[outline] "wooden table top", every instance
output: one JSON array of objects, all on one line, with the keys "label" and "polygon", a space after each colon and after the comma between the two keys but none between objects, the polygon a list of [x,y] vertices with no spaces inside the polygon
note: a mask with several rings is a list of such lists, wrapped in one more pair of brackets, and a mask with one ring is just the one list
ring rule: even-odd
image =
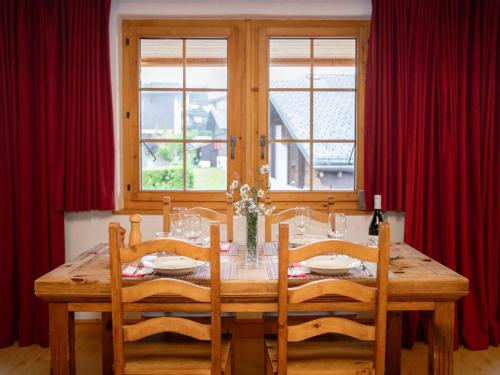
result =
[{"label": "wooden table top", "polygon": [[[456,300],[467,294],[469,280],[404,243],[393,243],[391,247],[390,275],[389,282],[389,301],[421,301]],[[100,244],[53,270],[35,281],[35,294],[44,300],[66,302],[110,302],[110,278],[108,244]],[[222,255],[221,263],[228,262],[236,271],[221,281],[222,303],[276,303],[278,288],[275,273],[269,271],[277,261],[277,257],[268,251],[260,250],[259,265],[251,268],[246,267],[244,263],[245,250],[242,246],[235,255]],[[367,274],[357,273],[356,277],[361,283],[374,284],[375,279]],[[291,283],[303,283],[307,281],[296,277]]]}]

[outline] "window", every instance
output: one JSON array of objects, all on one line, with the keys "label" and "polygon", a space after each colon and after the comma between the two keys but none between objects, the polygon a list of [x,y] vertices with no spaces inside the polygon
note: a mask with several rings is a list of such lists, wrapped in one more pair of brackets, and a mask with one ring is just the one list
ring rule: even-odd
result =
[{"label": "window", "polygon": [[181,191],[206,190],[223,191],[227,190],[227,39],[152,39],[140,38],[140,45],[140,129],[141,157],[140,190]]},{"label": "window", "polygon": [[362,166],[364,69],[368,21],[187,20],[124,20],[123,25],[122,96],[123,115],[122,122],[122,164],[124,209],[145,211],[161,209],[159,203],[165,194],[186,205],[202,205],[216,209],[224,207],[226,187],[236,174],[248,182],[259,165],[269,163],[271,167],[270,178],[271,198],[280,209],[298,201],[307,202],[313,207],[320,208],[332,194],[348,208],[357,206],[357,192],[363,185]]},{"label": "window", "polygon": [[356,77],[356,39],[316,38],[270,38],[269,43],[269,90],[268,95],[269,123],[269,159],[271,168],[270,183],[271,191],[355,191]]}]

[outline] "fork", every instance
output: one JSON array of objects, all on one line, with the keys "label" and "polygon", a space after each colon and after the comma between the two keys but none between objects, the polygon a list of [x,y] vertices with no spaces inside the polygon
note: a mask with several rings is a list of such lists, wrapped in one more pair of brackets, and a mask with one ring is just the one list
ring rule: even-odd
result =
[{"label": "fork", "polygon": [[361,267],[364,272],[369,276],[367,277],[373,277],[372,273],[369,271],[365,265],[366,264],[362,264]]}]

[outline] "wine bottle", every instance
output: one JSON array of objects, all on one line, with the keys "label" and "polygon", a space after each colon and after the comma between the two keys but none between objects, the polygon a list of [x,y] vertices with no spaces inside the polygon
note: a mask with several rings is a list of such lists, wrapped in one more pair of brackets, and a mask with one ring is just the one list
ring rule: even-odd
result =
[{"label": "wine bottle", "polygon": [[383,221],[383,217],[381,211],[381,195],[374,195],[374,210],[371,222],[370,221],[369,231],[368,246],[377,247],[378,245],[379,223]]}]

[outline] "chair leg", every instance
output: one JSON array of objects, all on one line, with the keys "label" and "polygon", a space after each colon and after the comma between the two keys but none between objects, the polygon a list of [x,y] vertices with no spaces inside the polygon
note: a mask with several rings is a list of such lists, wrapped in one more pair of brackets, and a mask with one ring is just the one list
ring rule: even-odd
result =
[{"label": "chair leg", "polygon": [[265,352],[265,375],[274,375],[274,373],[270,356],[269,355],[267,348],[267,345],[265,348],[264,354]]}]

